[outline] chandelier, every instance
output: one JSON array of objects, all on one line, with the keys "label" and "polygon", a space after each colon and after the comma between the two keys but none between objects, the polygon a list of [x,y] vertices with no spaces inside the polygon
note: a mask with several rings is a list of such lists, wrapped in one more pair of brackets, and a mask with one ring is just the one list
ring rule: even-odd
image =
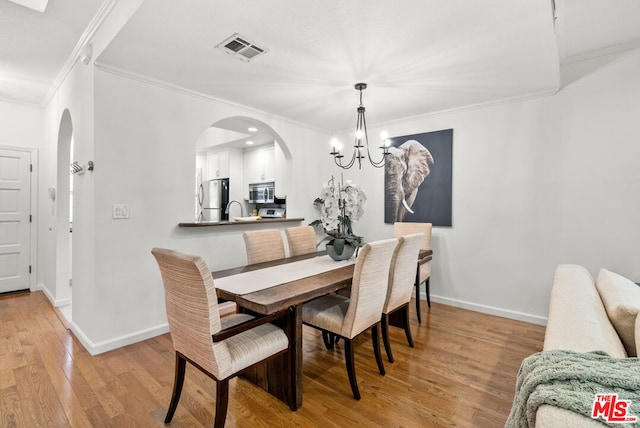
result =
[{"label": "chandelier", "polygon": [[365,113],[365,108],[362,102],[362,91],[367,88],[367,83],[357,83],[354,88],[360,92],[360,103],[357,109],[357,119],[354,146],[354,150],[350,160],[347,164],[343,163],[344,154],[342,154],[340,145],[335,139],[331,142],[333,151],[330,153],[333,157],[336,165],[344,169],[349,169],[357,162],[359,170],[361,169],[362,161],[366,157],[373,166],[377,168],[383,167],[386,162],[386,157],[389,153],[389,143],[386,139],[383,145],[379,147],[382,151],[382,159],[374,162],[369,149],[369,144],[366,126]]}]

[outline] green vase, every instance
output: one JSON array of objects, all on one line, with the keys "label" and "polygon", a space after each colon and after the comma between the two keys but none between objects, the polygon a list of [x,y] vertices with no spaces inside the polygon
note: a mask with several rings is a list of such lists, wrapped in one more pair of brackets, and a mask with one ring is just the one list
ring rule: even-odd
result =
[{"label": "green vase", "polygon": [[335,250],[333,245],[327,244],[326,247],[327,254],[333,259],[337,261],[346,260],[350,258],[355,251],[356,247],[345,243],[342,254],[338,255]]}]

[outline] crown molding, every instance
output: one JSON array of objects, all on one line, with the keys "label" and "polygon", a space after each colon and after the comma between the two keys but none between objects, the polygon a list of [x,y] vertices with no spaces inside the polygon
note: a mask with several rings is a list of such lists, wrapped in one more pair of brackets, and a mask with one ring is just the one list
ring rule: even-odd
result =
[{"label": "crown molding", "polygon": [[327,130],[314,127],[310,125],[271,113],[240,104],[224,99],[185,88],[162,80],[139,74],[120,68],[104,64],[96,61],[95,64],[96,68],[104,72],[128,79],[137,81],[164,89],[183,94],[211,102],[222,104],[235,108],[245,110],[252,113],[282,121],[323,134],[328,135]]},{"label": "crown molding", "polygon": [[47,94],[41,103],[41,107],[46,107],[69,75],[78,61],[83,47],[88,44],[110,14],[116,5],[121,0],[105,0],[90,22],[78,41],[67,60],[53,82]]},{"label": "crown molding", "polygon": [[36,101],[28,101],[23,99],[13,98],[6,97],[0,96],[0,102],[6,102],[14,104],[25,105],[23,106],[42,108],[42,104]]},{"label": "crown molding", "polygon": [[562,65],[567,65],[590,60],[611,55],[618,54],[628,51],[640,48],[640,40],[635,40],[633,41],[619,44],[596,50],[586,52],[568,57],[563,61]]}]

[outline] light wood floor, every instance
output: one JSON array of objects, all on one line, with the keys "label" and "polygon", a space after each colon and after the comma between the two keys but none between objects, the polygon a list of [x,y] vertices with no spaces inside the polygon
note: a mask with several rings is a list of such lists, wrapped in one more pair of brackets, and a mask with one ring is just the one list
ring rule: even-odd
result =
[{"label": "light wood floor", "polygon": [[[356,368],[362,399],[358,402],[352,398],[340,345],[333,351],[325,351],[318,331],[304,327],[304,384],[302,408],[294,413],[284,404],[243,379],[231,380],[227,427],[452,427],[503,427],[513,398],[516,373],[523,358],[542,349],[544,327],[487,315],[435,303],[419,325],[411,313],[416,348],[407,347],[402,329],[391,328],[392,345],[396,359],[394,365],[386,362],[387,376],[378,375],[369,334],[359,340],[356,349]],[[174,355],[168,334],[97,356],[91,356],[58,319],[43,293],[36,293],[0,298],[0,427],[161,427],[172,388]],[[181,401],[170,427],[212,426],[216,384],[189,366]]]}]

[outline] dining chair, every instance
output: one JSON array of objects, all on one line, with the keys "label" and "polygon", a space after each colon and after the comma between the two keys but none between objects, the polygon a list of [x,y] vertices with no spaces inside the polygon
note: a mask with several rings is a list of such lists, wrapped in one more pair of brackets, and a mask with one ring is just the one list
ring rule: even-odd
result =
[{"label": "dining chair", "polygon": [[400,316],[399,321],[399,325],[404,328],[406,337],[410,347],[414,347],[410,326],[409,315],[409,304],[411,300],[416,274],[416,261],[418,257],[421,245],[424,239],[424,234],[420,233],[405,236],[399,238],[399,243],[393,255],[390,268],[389,277],[389,284],[386,299],[382,313],[382,334],[383,342],[388,359],[392,364],[394,361],[389,338],[389,317],[396,312]]},{"label": "dining chair", "polygon": [[303,304],[302,311],[302,319],[305,324],[320,330],[326,347],[332,350],[335,338],[344,339],[345,347],[345,363],[353,395],[357,401],[361,398],[357,382],[354,361],[354,346],[353,339],[371,327],[373,349],[380,374],[384,376],[385,370],[380,353],[379,338],[379,328],[382,312],[386,297],[391,258],[398,243],[398,239],[388,239],[365,244],[360,250],[354,269],[350,298],[336,294],[329,294]]},{"label": "dining chair", "polygon": [[243,233],[243,238],[245,243],[247,259],[248,264],[252,264],[269,261],[281,259],[285,258],[285,254],[284,243],[280,229],[266,229],[268,230],[249,231]]},{"label": "dining chair", "polygon": [[[421,323],[420,296],[420,284],[425,283],[427,303],[431,308],[430,295],[431,257],[431,254],[418,260],[416,271],[416,278],[415,282],[416,292],[416,310],[419,323]],[[431,250],[431,245],[432,223],[421,223],[395,222],[393,229],[393,236],[397,238],[411,234],[420,233],[424,233],[424,239],[419,250]]]},{"label": "dining chair", "polygon": [[294,227],[285,228],[285,233],[289,250],[289,256],[295,256],[313,253],[317,252],[317,240],[315,230],[312,226],[298,226]]},{"label": "dining chair", "polygon": [[[214,280],[203,258],[188,255],[167,249],[153,248],[152,253],[159,266],[164,286],[165,303],[170,332],[176,356],[175,363],[174,385],[170,404],[165,419],[165,425],[171,421],[178,405],[183,387],[187,362],[200,370],[216,382],[216,404],[214,424],[216,428],[224,426],[227,412],[229,380],[252,366],[290,351],[290,342],[284,331],[269,322],[281,316],[281,314],[259,318],[246,314],[232,314],[220,319]],[[293,401],[293,385],[290,385],[289,404],[292,409],[296,406]],[[287,361],[291,359],[284,355]]]}]

